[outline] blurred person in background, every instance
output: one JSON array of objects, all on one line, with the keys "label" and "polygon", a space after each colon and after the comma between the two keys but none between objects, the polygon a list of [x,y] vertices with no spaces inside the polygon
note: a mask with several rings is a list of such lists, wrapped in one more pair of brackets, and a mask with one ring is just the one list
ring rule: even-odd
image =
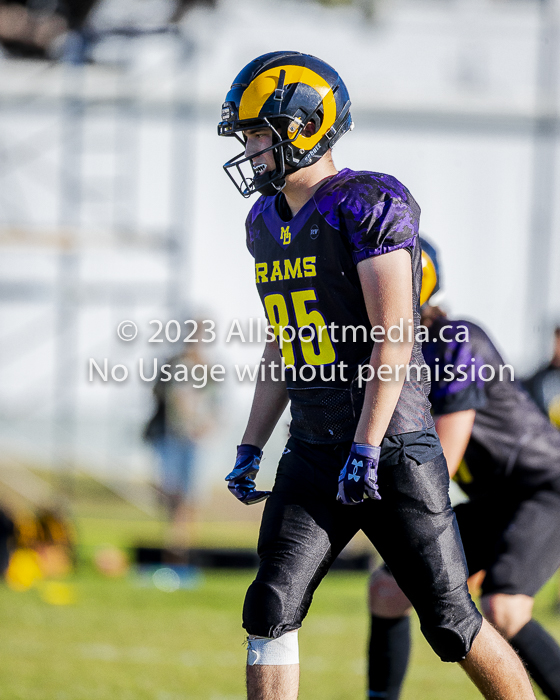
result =
[{"label": "blurred person in background", "polygon": [[148,0],[144,2],[117,0],[0,0],[0,43],[9,57],[55,60],[61,59],[75,63],[86,63],[94,60],[92,50],[97,42],[109,35],[131,36],[160,31],[177,24],[188,10],[197,5],[215,6],[217,0]]},{"label": "blurred person in background", "polygon": [[[216,383],[212,381],[208,369],[208,362],[199,335],[193,337],[193,342],[186,343],[182,352],[172,357],[163,364],[153,389],[155,401],[155,411],[144,432],[145,439],[152,444],[158,460],[160,488],[170,524],[167,545],[174,548],[188,549],[192,542],[196,520],[196,501],[194,491],[194,477],[200,442],[216,425],[218,404]],[[201,331],[203,326],[198,323],[197,328]]]},{"label": "blurred person in background", "polygon": [[4,575],[9,563],[10,553],[13,547],[13,539],[15,531],[14,522],[2,508],[0,508],[0,575]]},{"label": "blurred person in background", "polygon": [[97,0],[11,0],[7,2],[0,2],[0,42],[10,56],[25,58],[53,58],[59,55],[68,32],[80,28]]},{"label": "blurred person in background", "polygon": [[[385,331],[403,321],[418,326],[422,255],[417,238],[419,207],[404,186],[390,175],[335,169],[331,148],[352,126],[349,95],[338,73],[318,58],[295,52],[273,52],[253,60],[236,76],[223,104],[218,134],[239,139],[244,150],[224,165],[241,195],[261,194],[246,220],[247,246],[255,260],[256,284],[276,339],[266,343],[249,419],[232,472],[226,478],[230,492],[246,506],[266,499],[259,537],[260,568],[244,599],[243,625],[248,634],[247,687],[249,700],[296,699],[299,686],[299,656],[297,635],[317,587],[333,562],[357,531],[362,529],[389,562],[403,588],[414,598],[426,638],[442,660],[459,662],[485,697],[518,700],[535,697],[521,663],[508,645],[479,614],[467,591],[467,573],[453,512],[448,501],[449,475],[430,413],[420,344],[410,339],[374,343],[373,327]],[[256,491],[255,479],[264,447],[289,401],[292,418],[289,438],[279,464],[272,492]],[[392,377],[371,376],[366,388],[357,380],[365,364],[372,371],[387,367]],[[419,370],[408,378],[397,370],[410,362]],[[340,337],[343,326],[358,333],[351,339]]]},{"label": "blurred person in background", "polygon": [[552,357],[550,361],[533,375],[524,381],[525,386],[538,406],[556,428],[560,429],[560,326],[556,326],[554,333],[554,348]]},{"label": "blurred person in background", "polygon": [[[507,365],[500,381],[500,368],[504,363],[491,340],[480,327],[469,321],[448,319],[442,309],[428,302],[440,287],[440,271],[435,248],[422,239],[423,276],[421,300],[422,322],[428,329],[429,337],[424,344],[423,353],[431,374],[430,400],[450,475],[455,478],[470,500],[454,506],[470,575],[483,571],[481,606],[485,615],[518,652],[532,677],[550,700],[560,700],[560,646],[532,617],[534,595],[560,566],[560,433],[552,427],[519,383],[513,381]],[[371,624],[369,650],[369,698],[398,699],[408,663],[410,647],[410,604],[385,564],[372,574],[369,589]],[[460,372],[461,364],[468,374],[464,379]]]}]

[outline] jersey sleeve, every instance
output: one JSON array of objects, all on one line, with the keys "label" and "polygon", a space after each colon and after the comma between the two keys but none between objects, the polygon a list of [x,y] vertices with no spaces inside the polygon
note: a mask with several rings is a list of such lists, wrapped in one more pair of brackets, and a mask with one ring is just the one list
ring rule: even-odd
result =
[{"label": "jersey sleeve", "polygon": [[420,208],[405,187],[395,178],[385,175],[362,173],[347,191],[347,195],[340,204],[342,229],[348,238],[351,246],[353,259],[356,264],[365,259],[403,248],[409,248],[415,245],[415,240],[418,234]]},{"label": "jersey sleeve", "polygon": [[[431,376],[431,387],[429,399],[432,405],[434,415],[444,415],[472,409],[477,410],[483,408],[487,402],[485,385],[478,370],[485,362],[470,340],[444,342],[438,338],[435,343],[429,342],[424,345],[423,352],[426,362],[430,368]],[[448,326],[454,330],[446,330],[446,337],[453,337],[458,324]]]}]

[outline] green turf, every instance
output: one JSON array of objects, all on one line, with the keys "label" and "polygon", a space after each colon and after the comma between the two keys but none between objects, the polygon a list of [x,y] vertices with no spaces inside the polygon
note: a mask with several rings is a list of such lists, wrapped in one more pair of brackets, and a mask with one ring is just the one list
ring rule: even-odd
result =
[{"label": "green turf", "polygon": [[[74,488],[73,509],[80,562],[77,573],[66,581],[75,589],[76,604],[57,607],[42,600],[39,588],[19,594],[0,584],[0,700],[244,700],[244,636],[240,622],[242,601],[251,573],[204,572],[203,583],[196,589],[165,593],[145,584],[134,574],[115,580],[104,578],[94,570],[90,559],[99,545],[110,544],[131,550],[136,544],[164,544],[165,522],[147,516],[91,480],[81,477]],[[330,573],[319,589],[299,637],[302,674],[300,699],[306,700],[363,700],[365,696],[365,647],[367,632],[366,573]],[[441,663],[421,636],[415,619],[413,655],[402,700],[468,700],[480,697],[457,665]],[[245,512],[230,497],[202,514],[195,541],[196,546],[256,546],[258,505],[250,511],[252,522],[239,519]],[[537,596],[536,615],[560,641],[560,616],[553,610],[559,584],[554,580]]]},{"label": "green turf", "polygon": [[[0,639],[0,697],[12,700],[239,700],[244,697],[243,669],[245,653],[239,619],[243,595],[252,575],[246,573],[205,572],[203,582],[197,589],[163,593],[153,587],[143,587],[135,576],[117,580],[104,579],[86,566],[70,580],[78,599],[74,605],[56,607],[41,600],[38,589],[19,593],[0,587],[0,618],[3,624]],[[365,698],[364,655],[367,621],[365,606],[365,574],[330,573],[320,588],[300,636],[302,672],[301,699],[352,700]],[[414,625],[414,654],[403,700],[467,699],[480,697],[457,666],[439,662]],[[551,584],[538,598],[537,613],[550,630],[560,639],[560,618],[551,612],[554,588]]]}]

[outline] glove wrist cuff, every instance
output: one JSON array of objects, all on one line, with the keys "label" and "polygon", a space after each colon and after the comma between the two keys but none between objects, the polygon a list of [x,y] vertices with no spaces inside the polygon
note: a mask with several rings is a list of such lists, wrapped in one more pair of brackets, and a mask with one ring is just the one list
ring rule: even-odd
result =
[{"label": "glove wrist cuff", "polygon": [[367,444],[353,442],[351,450],[355,453],[373,460],[379,460],[381,450],[381,446],[375,446]]},{"label": "glove wrist cuff", "polygon": [[242,444],[237,446],[237,455],[249,455],[257,457],[262,457],[262,450],[255,445],[247,444]]}]

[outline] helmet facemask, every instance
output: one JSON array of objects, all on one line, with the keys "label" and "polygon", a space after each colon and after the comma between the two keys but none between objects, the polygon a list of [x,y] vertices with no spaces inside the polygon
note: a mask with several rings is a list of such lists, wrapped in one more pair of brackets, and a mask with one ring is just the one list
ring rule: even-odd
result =
[{"label": "helmet facemask", "polygon": [[[279,125],[277,129],[268,118],[263,118],[259,124],[245,127],[248,129],[261,127],[270,129],[272,134],[272,145],[249,156],[245,156],[245,150],[224,164],[224,169],[240,193],[246,198],[257,191],[266,196],[273,196],[284,188],[286,174],[294,170],[287,161],[293,161],[291,144],[300,134],[304,125],[291,120],[289,126],[283,129]],[[260,166],[253,165],[253,160],[259,156],[270,151],[274,154],[275,169],[259,172]],[[233,136],[245,147],[246,141],[237,132],[233,132]],[[282,136],[281,131],[287,132],[291,136]],[[231,173],[235,168],[237,175]],[[277,119],[273,121],[281,121]]]}]

